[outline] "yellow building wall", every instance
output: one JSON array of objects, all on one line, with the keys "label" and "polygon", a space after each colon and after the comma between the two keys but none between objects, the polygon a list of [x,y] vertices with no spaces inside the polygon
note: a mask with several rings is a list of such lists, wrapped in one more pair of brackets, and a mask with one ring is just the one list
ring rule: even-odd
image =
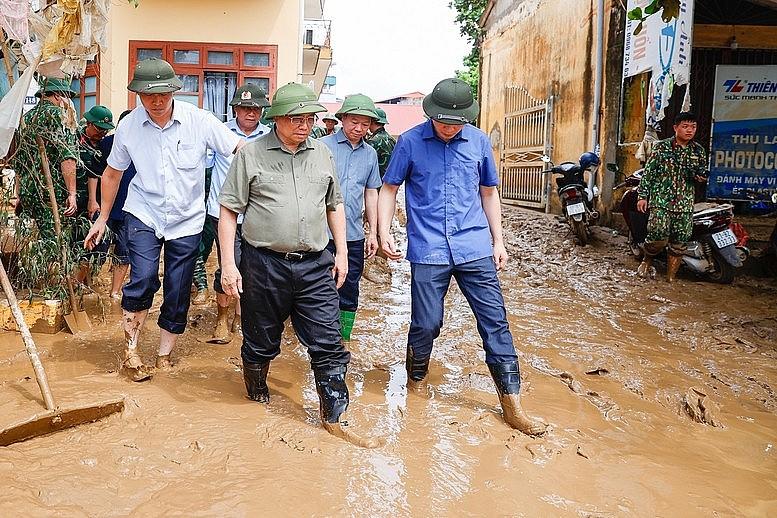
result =
[{"label": "yellow building wall", "polygon": [[[504,88],[511,85],[523,87],[535,98],[543,100],[550,94],[554,94],[552,141],[553,147],[552,158],[555,163],[574,161],[591,146],[593,115],[594,72],[596,61],[596,1],[544,0],[540,2],[526,1],[496,19],[488,19],[486,26],[487,31],[481,47],[482,62],[480,96],[481,106],[480,127],[489,134],[498,128],[499,134],[504,135]],[[607,45],[610,2],[605,2],[605,49]],[[556,189],[551,189],[551,204],[557,210]],[[603,136],[599,142],[604,147]],[[605,101],[603,94],[603,113]]]},{"label": "yellow building wall", "polygon": [[277,45],[277,86],[297,80],[300,39],[300,2],[292,0],[225,0],[211,1],[173,0],[141,0],[139,8],[134,8],[125,0],[112,1],[108,30],[109,50],[101,54],[100,71],[100,103],[107,106],[116,114],[127,108],[128,92],[129,40],[145,40]]}]

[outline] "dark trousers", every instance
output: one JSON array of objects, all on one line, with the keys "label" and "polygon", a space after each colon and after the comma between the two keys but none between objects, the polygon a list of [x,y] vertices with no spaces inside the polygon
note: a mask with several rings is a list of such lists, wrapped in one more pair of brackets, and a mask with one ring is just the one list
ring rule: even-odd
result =
[{"label": "dark trousers", "polygon": [[125,220],[130,267],[130,281],[123,287],[122,308],[128,311],[135,312],[150,309],[155,294],[161,286],[158,273],[160,258],[164,244],[163,302],[158,322],[159,327],[175,334],[182,334],[185,330],[190,302],[190,287],[192,282],[193,270],[200,240],[200,233],[168,241],[156,237],[153,230],[131,214],[127,214]]},{"label": "dark trousers", "polygon": [[253,363],[269,362],[280,354],[281,337],[286,320],[290,317],[295,332],[301,344],[307,348],[313,369],[325,369],[347,365],[351,355],[342,344],[336,285],[331,273],[334,262],[332,254],[325,250],[318,254],[312,254],[298,261],[287,260],[265,250],[254,247],[243,241],[240,271],[242,278],[243,291],[241,298],[243,341],[241,353],[244,362]]},{"label": "dark trousers", "polygon": [[[345,281],[338,291],[339,299],[339,308],[343,311],[350,311],[354,312],[358,309],[359,291],[359,284],[364,268],[364,239],[356,241],[347,241],[348,255],[348,272]],[[327,250],[335,256],[335,246],[334,241],[330,240],[327,246]]]},{"label": "dark trousers", "polygon": [[494,262],[491,256],[459,265],[441,265],[411,264],[411,322],[408,338],[408,345],[412,348],[414,357],[420,359],[428,359],[432,353],[433,341],[439,336],[443,321],[444,301],[452,276],[456,281],[476,318],[478,331],[481,337],[486,356],[486,363],[500,363],[517,361],[512,336],[509,330],[504,302]]},{"label": "dark trousers", "polygon": [[114,264],[124,265],[129,264],[129,258],[127,248],[127,236],[125,220],[123,219],[108,219],[107,225],[113,233],[113,242],[114,246],[113,255],[113,260]]},{"label": "dark trousers", "polygon": [[[215,273],[214,278],[214,290],[220,294],[224,294],[223,288],[221,284],[221,250],[218,235],[218,225],[219,219],[209,215],[207,217],[208,223],[213,230],[214,228],[214,236],[218,260],[218,268]],[[234,257],[236,266],[239,268],[241,260],[241,254],[242,232],[241,225],[238,225],[237,228],[234,243]]]}]

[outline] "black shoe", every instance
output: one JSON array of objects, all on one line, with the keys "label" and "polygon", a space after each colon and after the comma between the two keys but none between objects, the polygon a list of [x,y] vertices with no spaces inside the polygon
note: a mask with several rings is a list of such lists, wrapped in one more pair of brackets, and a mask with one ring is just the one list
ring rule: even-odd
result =
[{"label": "black shoe", "polygon": [[421,360],[421,359],[414,358],[412,348],[408,345],[406,356],[406,369],[409,381],[412,381],[417,383],[423,380],[427,375],[429,367],[429,358]]},{"label": "black shoe", "polygon": [[497,391],[500,397],[506,394],[519,394],[521,383],[518,362],[512,362],[488,364],[489,370],[496,386]]},{"label": "black shoe", "polygon": [[243,372],[248,398],[261,403],[269,403],[270,398],[269,389],[266,383],[266,379],[269,371],[269,362],[263,363],[248,363],[243,361]]},{"label": "black shoe", "polygon": [[340,417],[347,409],[349,402],[349,394],[345,379],[347,367],[343,366],[326,369],[318,369],[314,370],[314,374],[315,382],[320,401],[320,411],[322,420],[326,423],[335,423],[339,422]]}]

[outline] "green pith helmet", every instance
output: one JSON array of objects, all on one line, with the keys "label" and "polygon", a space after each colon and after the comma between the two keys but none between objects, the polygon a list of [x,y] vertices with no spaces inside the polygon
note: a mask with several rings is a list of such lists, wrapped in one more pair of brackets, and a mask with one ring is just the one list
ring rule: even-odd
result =
[{"label": "green pith helmet", "polygon": [[270,104],[264,91],[260,86],[251,83],[247,83],[237,89],[230,103],[231,106],[237,106],[263,108],[271,105]]},{"label": "green pith helmet", "polygon": [[45,93],[57,93],[73,98],[77,93],[72,89],[71,83],[72,82],[66,79],[54,78],[40,78],[39,81],[41,87],[36,93],[36,97],[40,97]]},{"label": "green pith helmet", "polygon": [[445,124],[466,124],[475,120],[479,112],[479,105],[474,99],[469,84],[458,79],[452,78],[440,81],[434,88],[431,94],[427,95],[423,101],[423,110],[429,118]]},{"label": "green pith helmet", "polygon": [[164,60],[156,58],[151,58],[137,62],[135,67],[132,80],[126,89],[141,94],[171,93],[181,89],[183,85],[170,64]]},{"label": "green pith helmet", "polygon": [[342,105],[335,115],[337,118],[342,120],[343,115],[347,114],[356,115],[361,115],[369,117],[376,120],[378,117],[374,103],[368,96],[361,94],[353,94],[346,97]]},{"label": "green pith helmet", "polygon": [[269,108],[265,111],[265,117],[269,119],[273,119],[277,117],[308,114],[326,112],[326,108],[318,102],[317,97],[313,90],[306,86],[301,84],[292,82],[285,85],[278,89],[273,96],[272,103]]},{"label": "green pith helmet", "polygon": [[338,121],[338,120],[335,116],[330,113],[326,113],[322,118],[321,120],[323,121],[330,120],[335,122],[336,124]]},{"label": "green pith helmet", "polygon": [[388,124],[387,116],[386,112],[382,108],[376,107],[376,113],[378,116],[377,123],[380,124],[384,125]]},{"label": "green pith helmet", "polygon": [[96,105],[83,114],[86,121],[92,123],[99,128],[107,130],[116,128],[112,122],[113,118],[112,112],[107,107],[100,105]]}]

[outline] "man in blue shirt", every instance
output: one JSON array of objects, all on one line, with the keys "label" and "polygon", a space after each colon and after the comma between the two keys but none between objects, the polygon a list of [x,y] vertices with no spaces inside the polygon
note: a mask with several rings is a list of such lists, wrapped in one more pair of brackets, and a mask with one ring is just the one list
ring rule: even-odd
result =
[{"label": "man in blue shirt", "polygon": [[[370,126],[378,117],[374,103],[367,95],[355,94],[346,97],[340,109],[335,116],[341,120],[342,128],[338,132],[321,138],[331,151],[335,162],[345,206],[348,255],[348,274],[342,287],[338,289],[342,338],[350,341],[356,312],[358,308],[359,283],[364,267],[366,249],[368,259],[373,257],[378,250],[377,229],[377,211],[378,189],[381,185],[377,153],[365,140]],[[366,216],[369,229],[365,237],[363,212]],[[327,247],[335,255],[335,244],[331,239]]]},{"label": "man in blue shirt", "polygon": [[496,386],[505,420],[510,426],[530,435],[542,435],[548,426],[526,415],[519,402],[520,373],[497,273],[506,264],[508,257],[503,241],[497,173],[488,136],[469,123],[477,117],[479,108],[467,83],[456,79],[446,79],[437,84],[432,93],[424,99],[423,108],[430,120],[411,129],[400,136],[383,179],[384,184],[379,197],[379,237],[388,257],[395,260],[400,258],[390,231],[398,187],[405,182],[408,244],[407,258],[411,263],[411,323],[408,338],[406,365],[409,386],[418,385],[427,375],[433,342],[439,335],[443,320],[444,299],[453,276],[474,313],[486,356],[486,361]]},{"label": "man in blue shirt", "polygon": [[[263,89],[256,85],[248,83],[237,88],[230,103],[236,117],[225,123],[226,127],[247,142],[251,142],[270,131],[269,127],[260,122],[263,109],[270,105]],[[214,277],[214,288],[216,292],[217,310],[217,320],[213,335],[208,341],[212,343],[224,344],[230,342],[232,338],[230,331],[235,332],[240,321],[240,301],[236,301],[235,316],[231,326],[228,324],[230,298],[224,291],[221,282],[221,249],[217,233],[215,239],[219,265]],[[212,169],[212,178],[207,203],[207,218],[213,229],[218,229],[220,206],[218,200],[222,185],[226,179],[233,157],[211,153],[210,165]],[[234,255],[236,266],[240,266],[242,236],[241,232],[243,217],[241,213],[237,220],[237,228],[234,245]]]}]

